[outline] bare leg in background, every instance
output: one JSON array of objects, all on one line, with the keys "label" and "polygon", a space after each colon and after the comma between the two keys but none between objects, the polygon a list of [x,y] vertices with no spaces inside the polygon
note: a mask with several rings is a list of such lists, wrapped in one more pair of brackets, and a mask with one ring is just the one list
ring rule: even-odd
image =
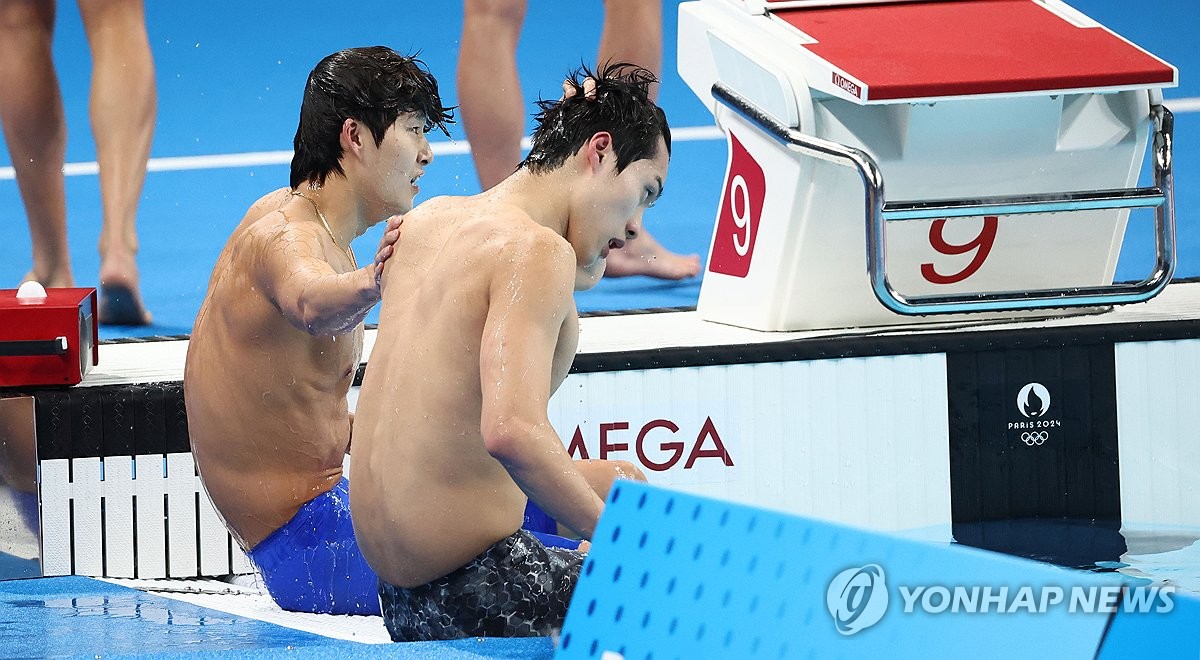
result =
[{"label": "bare leg in background", "polygon": [[48,287],[74,287],[67,236],[64,175],[62,171],[65,159],[66,129],[61,94],[51,52],[55,15],[54,0],[0,0],[0,120],[11,157],[29,226],[34,264],[23,280],[35,280]]},{"label": "bare leg in background", "polygon": [[[605,0],[605,19],[600,43],[599,62],[614,61],[632,62],[648,69],[661,78],[662,60],[662,3],[657,0]],[[609,252],[605,275],[611,277],[643,275],[664,279],[683,279],[700,274],[699,255],[681,255],[671,252],[657,242],[649,232],[644,230],[637,240],[631,241],[622,249]]]},{"label": "bare leg in background", "polygon": [[138,244],[136,229],[137,208],[145,178],[156,116],[156,92],[153,61],[145,26],[143,0],[80,0],[79,4],[93,58],[93,73],[89,107],[99,166],[103,224],[98,245],[100,254],[101,322],[125,325],[145,325],[151,320],[142,303],[136,259]]},{"label": "bare leg in background", "polygon": [[[514,171],[521,158],[520,140],[525,128],[525,113],[516,62],[516,51],[527,7],[526,0],[464,0],[464,31],[461,38],[457,75],[461,119],[468,138],[481,187],[486,190],[497,184]],[[604,24],[600,44],[599,62],[620,61],[635,63],[661,76],[662,60],[662,5],[658,0],[606,0]],[[667,250],[646,230],[637,239],[609,254],[605,274],[611,277],[643,275],[664,279],[681,279],[697,275],[700,271],[699,255],[679,255]]]}]

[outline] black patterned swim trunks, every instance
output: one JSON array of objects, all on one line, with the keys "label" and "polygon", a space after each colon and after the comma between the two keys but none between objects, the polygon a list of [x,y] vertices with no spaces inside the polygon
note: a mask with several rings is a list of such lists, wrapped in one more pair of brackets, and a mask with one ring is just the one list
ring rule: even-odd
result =
[{"label": "black patterned swim trunks", "polygon": [[528,531],[522,529],[497,543],[464,566],[447,575],[421,586],[405,589],[380,581],[379,591],[385,625],[394,641],[448,640],[469,637],[518,637],[547,636],[561,628],[585,555],[579,551],[546,547]]}]

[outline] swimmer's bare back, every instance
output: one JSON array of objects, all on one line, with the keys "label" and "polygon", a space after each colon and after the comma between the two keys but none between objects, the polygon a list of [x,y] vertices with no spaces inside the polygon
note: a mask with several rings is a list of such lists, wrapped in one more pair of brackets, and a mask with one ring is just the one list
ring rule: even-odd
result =
[{"label": "swimmer's bare back", "polygon": [[[544,413],[549,396],[566,375],[577,346],[578,324],[572,296],[575,272],[573,251],[562,237],[532,221],[518,209],[478,197],[432,199],[409,214],[384,278],[379,330],[358,402],[355,426],[351,497],[356,535],[365,556],[383,580],[400,587],[417,586],[453,571],[520,527],[527,498],[508,471],[490,452],[481,428],[494,401],[484,397],[507,396],[482,374],[496,373],[500,379],[523,379],[523,395]],[[506,324],[522,327],[530,310],[554,322],[528,325],[546,332],[545,342],[555,348],[543,357],[525,353],[519,342],[495,346],[491,339],[506,336]],[[488,365],[500,359],[509,361],[494,371]],[[545,379],[527,377],[540,372]]]}]

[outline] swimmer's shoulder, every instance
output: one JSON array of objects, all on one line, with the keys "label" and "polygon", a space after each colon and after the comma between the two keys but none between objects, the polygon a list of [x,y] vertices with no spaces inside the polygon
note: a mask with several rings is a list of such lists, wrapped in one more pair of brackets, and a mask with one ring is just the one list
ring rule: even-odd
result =
[{"label": "swimmer's shoulder", "polygon": [[291,223],[283,211],[278,209],[265,212],[257,218],[248,219],[241,229],[240,246],[252,245],[260,247],[277,242],[285,237],[289,232],[293,232],[298,228],[295,223]]},{"label": "swimmer's shoulder", "polygon": [[526,215],[523,222],[505,225],[504,230],[498,237],[495,252],[500,265],[500,270],[528,279],[541,281],[548,284],[563,278],[574,281],[575,254],[569,242],[556,232],[531,220]]},{"label": "swimmer's shoulder", "polygon": [[574,264],[574,252],[565,238],[535,221],[519,207],[511,204],[490,202],[486,194],[471,197],[451,196],[434,197],[424,202],[404,217],[406,224],[411,219],[414,228],[426,222],[435,224],[450,231],[450,239],[468,247],[469,251],[497,256],[507,263],[545,262],[548,258],[553,262]]},{"label": "swimmer's shoulder", "polygon": [[252,219],[261,217],[266,214],[281,208],[290,201],[293,196],[291,189],[284,187],[267,193],[254,202],[249,208],[246,214],[246,219]]},{"label": "swimmer's shoulder", "polygon": [[274,214],[285,206],[292,198],[291,190],[287,188],[280,188],[265,194],[253,203],[247,210],[237,229],[243,229],[270,215]]},{"label": "swimmer's shoulder", "polygon": [[473,198],[465,197],[449,195],[440,195],[431,197],[417,205],[410,213],[427,210],[438,211],[464,202]]},{"label": "swimmer's shoulder", "polygon": [[523,292],[513,300],[523,300],[549,315],[568,315],[574,308],[574,291],[576,276],[576,256],[568,241],[551,229],[529,220],[528,225],[518,230],[510,226],[502,245],[493,255],[493,266],[489,279],[489,287],[493,294],[500,292],[500,300],[506,299],[514,291]]},{"label": "swimmer's shoulder", "polygon": [[429,218],[436,222],[439,217],[449,213],[454,213],[463,207],[462,202],[465,198],[444,195],[430,198],[420,203],[407,213],[403,214],[404,223],[417,223],[422,222]]},{"label": "swimmer's shoulder", "polygon": [[248,257],[258,264],[257,257],[319,253],[324,234],[319,225],[312,222],[294,222],[294,217],[289,217],[286,207],[293,198],[287,190],[283,189],[285,194],[283,198],[274,197],[274,193],[263,198],[269,202],[261,208],[262,212],[258,217],[248,216],[230,241],[232,252],[242,255],[234,258],[245,263]]},{"label": "swimmer's shoulder", "polygon": [[268,229],[273,227],[277,232],[287,220],[281,210],[292,198],[290,188],[280,188],[264,195],[257,200],[249,207],[241,220],[231,234],[226,246],[226,251],[236,251],[248,241],[255,241],[260,240],[268,233]]}]

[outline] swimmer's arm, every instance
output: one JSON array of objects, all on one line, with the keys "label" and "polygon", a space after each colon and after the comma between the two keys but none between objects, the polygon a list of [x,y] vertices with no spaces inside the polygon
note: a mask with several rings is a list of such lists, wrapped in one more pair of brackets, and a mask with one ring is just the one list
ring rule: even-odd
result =
[{"label": "swimmer's arm", "polygon": [[325,336],[345,333],[357,326],[380,298],[375,272],[376,264],[339,274],[325,259],[320,240],[316,233],[317,226],[272,223],[260,228],[255,226],[254,246],[258,249],[258,259],[254,266],[257,280],[264,293],[294,326],[315,336]]},{"label": "swimmer's arm", "polygon": [[540,237],[526,254],[500,255],[500,263],[506,265],[494,276],[480,352],[482,399],[481,432],[488,452],[498,460],[529,498],[551,516],[586,539],[590,538],[604,505],[568,455],[561,440],[549,422],[547,412],[551,385],[553,358],[563,324],[573,308],[574,254],[568,247]]}]

